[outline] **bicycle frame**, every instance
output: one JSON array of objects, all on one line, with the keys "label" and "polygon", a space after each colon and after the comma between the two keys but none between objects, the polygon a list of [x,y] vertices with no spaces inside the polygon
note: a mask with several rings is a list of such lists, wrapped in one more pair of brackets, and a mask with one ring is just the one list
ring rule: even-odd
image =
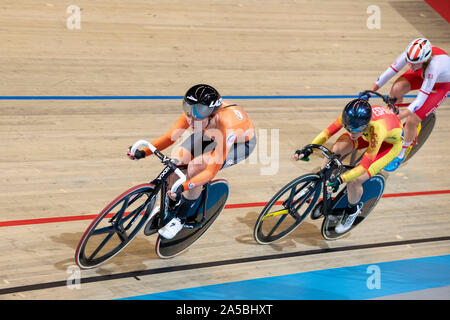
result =
[{"label": "bicycle frame", "polygon": [[161,161],[161,163],[166,164],[164,168],[156,178],[149,183],[153,184],[155,187],[154,192],[156,194],[161,191],[160,212],[163,214],[163,221],[168,215],[168,201],[166,181],[173,173],[177,174],[179,178],[174,184],[171,189],[172,192],[175,193],[179,186],[186,181],[186,177],[184,174],[172,159],[164,155],[158,150],[150,143],[144,140],[139,140],[131,147],[131,152],[133,155],[140,146],[145,146],[149,148]]},{"label": "bicycle frame", "polygon": [[[325,157],[330,160],[321,170],[316,173],[319,177],[319,181],[322,181],[323,183],[322,189],[323,203],[321,210],[322,215],[326,215],[329,214],[329,208],[331,208],[332,202],[332,194],[334,193],[329,191],[326,182],[331,178],[333,169],[338,169],[345,168],[350,169],[354,167],[352,166],[343,165],[339,159],[340,155],[335,154],[326,148],[320,145],[311,144],[306,147],[320,150]],[[311,187],[311,192],[314,191],[314,183],[312,189]],[[305,161],[309,161],[308,157]]]},{"label": "bicycle frame", "polygon": [[[178,167],[173,161],[173,160],[165,156],[161,153],[150,143],[144,140],[140,140],[135,143],[131,149],[133,155],[139,146],[146,146],[160,159],[162,163],[166,165],[157,178],[149,182],[155,186],[155,193],[161,192],[160,211],[162,215],[162,221],[166,221],[169,215],[168,208],[168,201],[166,180],[174,173],[178,175],[179,179],[175,182],[171,189],[173,193],[178,189],[179,184],[180,185],[186,181],[186,177],[180,169],[187,166],[183,166]],[[204,208],[202,219],[199,223],[185,223],[183,227],[186,228],[197,228],[202,226],[206,220],[206,205]],[[201,194],[202,200],[206,201],[207,197],[208,187],[208,183],[205,188],[206,188],[206,196],[203,191]]]}]

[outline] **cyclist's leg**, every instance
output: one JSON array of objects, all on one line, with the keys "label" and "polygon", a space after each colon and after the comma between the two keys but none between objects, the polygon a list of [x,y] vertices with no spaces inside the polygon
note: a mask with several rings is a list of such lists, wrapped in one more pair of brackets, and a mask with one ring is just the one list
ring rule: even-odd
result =
[{"label": "cyclist's leg", "polygon": [[[186,176],[188,180],[192,178],[201,172],[205,170],[211,157],[211,151],[204,150],[206,153],[199,156],[190,161],[187,168],[187,172]],[[197,199],[200,195],[203,189],[203,185],[199,185],[183,192],[183,195],[186,199],[193,200]]]},{"label": "cyclist's leg", "polygon": [[370,178],[369,174],[366,171],[364,174],[354,180],[351,181],[347,183],[349,205],[355,205],[359,203],[362,195],[363,193],[363,189],[362,185],[366,180]]},{"label": "cyclist's leg", "polygon": [[393,85],[392,86],[390,91],[389,96],[397,98],[396,103],[401,103],[403,100],[403,96],[410,91],[411,91],[411,84],[407,77],[402,76],[398,78],[397,78]]},{"label": "cyclist's leg", "polygon": [[374,160],[367,169],[363,164],[362,164],[366,171],[366,172],[356,179],[351,181],[347,183],[349,203],[354,204],[360,201],[363,191],[362,185],[366,180],[375,175],[379,172],[397,156],[400,151],[402,143],[400,142],[395,145],[383,142]]},{"label": "cyclist's leg", "polygon": [[[354,140],[351,139],[349,134],[348,133],[344,133],[339,137],[333,145],[331,149],[332,153],[338,154],[342,157],[348,154],[354,150],[358,149],[360,139]],[[324,168],[325,166],[329,161],[330,160],[325,157],[324,157],[321,168]]]},{"label": "cyclist's leg", "polygon": [[416,90],[420,89],[423,81],[421,69],[416,71],[408,70],[399,77],[395,81],[391,88],[389,95],[392,97],[398,98],[397,99],[396,103],[402,103],[405,94],[412,90]]},{"label": "cyclist's leg", "polygon": [[362,184],[368,179],[370,178],[369,174],[366,172],[357,178],[347,183],[347,190],[348,204],[346,208],[344,209],[344,213],[338,224],[336,225],[335,230],[337,233],[341,233],[345,232],[350,229],[354,222],[357,216],[362,212],[362,208],[363,204],[360,202],[363,192],[363,188]]},{"label": "cyclist's leg", "polygon": [[256,146],[257,142],[256,136],[251,139],[245,142],[243,142],[235,143],[228,153],[221,169],[223,169],[237,164],[238,163],[247,159],[254,150]]},{"label": "cyclist's leg", "polygon": [[[406,121],[404,129],[404,141],[403,148],[399,156],[399,157],[403,157],[407,148],[408,148],[415,139],[417,134],[417,129],[420,122],[437,109],[441,103],[445,100],[450,89],[450,83],[440,83],[436,84],[429,96],[422,106],[414,113],[409,116]],[[404,110],[409,112],[411,110]]]},{"label": "cyclist's leg", "polygon": [[[390,94],[391,97],[396,97],[397,99],[396,103],[402,103],[403,99],[403,96],[407,93],[412,90],[419,90],[423,82],[422,74],[421,69],[416,71],[408,70],[397,79],[394,83],[391,89]],[[401,110],[398,116],[401,121],[411,115],[407,108],[403,110]]]},{"label": "cyclist's leg", "polygon": [[[206,136],[201,133],[193,133],[179,146],[173,150],[171,157],[176,160],[179,167],[186,167],[185,174],[187,175],[187,179],[190,179],[203,169],[207,165],[204,161],[208,159],[203,159],[203,155],[208,152],[214,149],[216,145],[216,143]],[[168,180],[169,189],[178,178],[177,174],[173,174]],[[196,164],[204,167],[199,168]],[[187,195],[187,192],[183,193]]]},{"label": "cyclist's leg", "polygon": [[364,204],[360,201],[363,194],[363,183],[377,173],[399,153],[401,146],[401,142],[395,146],[384,142],[381,147],[374,161],[362,175],[355,179],[347,183],[347,189],[348,205],[345,209],[344,214],[338,225],[336,226],[335,231],[338,233],[346,232],[353,224],[356,218],[361,213]]},{"label": "cyclist's leg", "polygon": [[404,139],[403,137],[404,142],[403,147],[402,154],[400,154],[400,157],[402,157],[407,148],[410,146],[416,137],[417,131],[419,125],[422,120],[417,114],[411,114],[411,115],[407,117],[404,128]]},{"label": "cyclist's leg", "polygon": [[[160,235],[167,239],[172,239],[183,227],[190,216],[196,212],[198,207],[200,204],[199,198],[203,189],[202,184],[183,192],[180,201],[176,203],[174,200],[170,199],[171,204],[174,208],[172,209],[175,217],[166,224],[163,228],[159,230]],[[205,169],[208,163],[211,152],[206,150],[208,148],[214,148],[211,144],[210,140],[208,144],[201,141],[201,148],[200,152],[208,152],[204,154],[201,154],[187,162],[186,180],[190,179]],[[184,142],[189,141],[185,144],[182,144],[180,148],[184,148],[186,150],[180,150],[181,153],[195,155],[199,152],[193,147],[194,143],[197,138],[191,136]],[[180,157],[184,162],[190,158],[186,156],[187,157]],[[177,179],[173,179],[172,184],[173,182]],[[169,183],[169,188],[172,186]]]}]

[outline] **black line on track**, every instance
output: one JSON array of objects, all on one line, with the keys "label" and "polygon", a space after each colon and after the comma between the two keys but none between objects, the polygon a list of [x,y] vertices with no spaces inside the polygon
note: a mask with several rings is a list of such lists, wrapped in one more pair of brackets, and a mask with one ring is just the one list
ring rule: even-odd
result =
[{"label": "black line on track", "polygon": [[[135,278],[148,275],[174,272],[211,267],[253,262],[294,257],[336,252],[385,247],[422,243],[441,241],[446,241],[450,240],[450,236],[441,237],[417,239],[358,245],[342,247],[319,249],[270,255],[242,258],[183,265],[167,267],[138,271],[126,272],[108,275],[94,276],[86,278],[81,278],[81,284],[128,278]],[[40,290],[67,286],[67,280],[59,281],[43,283],[0,289],[0,295],[10,294],[36,290]]]}]

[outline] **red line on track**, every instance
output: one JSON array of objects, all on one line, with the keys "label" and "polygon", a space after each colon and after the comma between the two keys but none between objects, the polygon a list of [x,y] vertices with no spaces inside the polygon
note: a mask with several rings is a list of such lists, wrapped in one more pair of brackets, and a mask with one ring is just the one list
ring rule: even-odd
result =
[{"label": "red line on track", "polygon": [[[51,223],[90,220],[94,219],[98,215],[77,215],[79,216],[58,217],[48,218],[28,219],[24,220],[6,221],[0,222],[0,227],[5,227],[25,225],[31,225]],[[417,196],[431,195],[446,194],[450,194],[450,190],[436,190],[432,191],[413,192],[401,193],[385,194],[381,197],[386,198],[404,197]],[[254,202],[252,203],[227,204],[224,209],[248,208],[257,207],[261,207],[265,206],[268,202]],[[281,204],[281,202],[277,202],[277,204]]]}]

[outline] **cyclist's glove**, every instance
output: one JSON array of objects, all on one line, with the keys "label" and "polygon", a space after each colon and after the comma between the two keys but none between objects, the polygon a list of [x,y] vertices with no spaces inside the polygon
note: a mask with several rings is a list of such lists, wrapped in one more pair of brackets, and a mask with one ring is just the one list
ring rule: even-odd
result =
[{"label": "cyclist's glove", "polygon": [[308,147],[305,147],[301,149],[296,151],[295,153],[298,157],[301,154],[303,154],[303,158],[301,160],[305,161],[309,161],[309,157],[313,152],[312,148]]},{"label": "cyclist's glove", "polygon": [[360,99],[369,100],[370,96],[371,97],[370,93],[367,93],[361,92],[358,94],[358,98]]},{"label": "cyclist's glove", "polygon": [[343,183],[342,179],[338,176],[339,177],[335,177],[328,181],[328,187],[331,187],[332,191],[335,192],[339,189],[339,186]]},{"label": "cyclist's glove", "polygon": [[[134,154],[134,158],[137,160],[141,159],[146,157],[146,152],[143,150],[139,150],[138,148]],[[130,146],[129,148],[131,151],[132,146]]]},{"label": "cyclist's glove", "polygon": [[184,188],[183,185],[180,185],[175,192],[176,193],[176,197],[175,201],[178,202],[180,199],[181,201],[182,193],[184,192]]}]

